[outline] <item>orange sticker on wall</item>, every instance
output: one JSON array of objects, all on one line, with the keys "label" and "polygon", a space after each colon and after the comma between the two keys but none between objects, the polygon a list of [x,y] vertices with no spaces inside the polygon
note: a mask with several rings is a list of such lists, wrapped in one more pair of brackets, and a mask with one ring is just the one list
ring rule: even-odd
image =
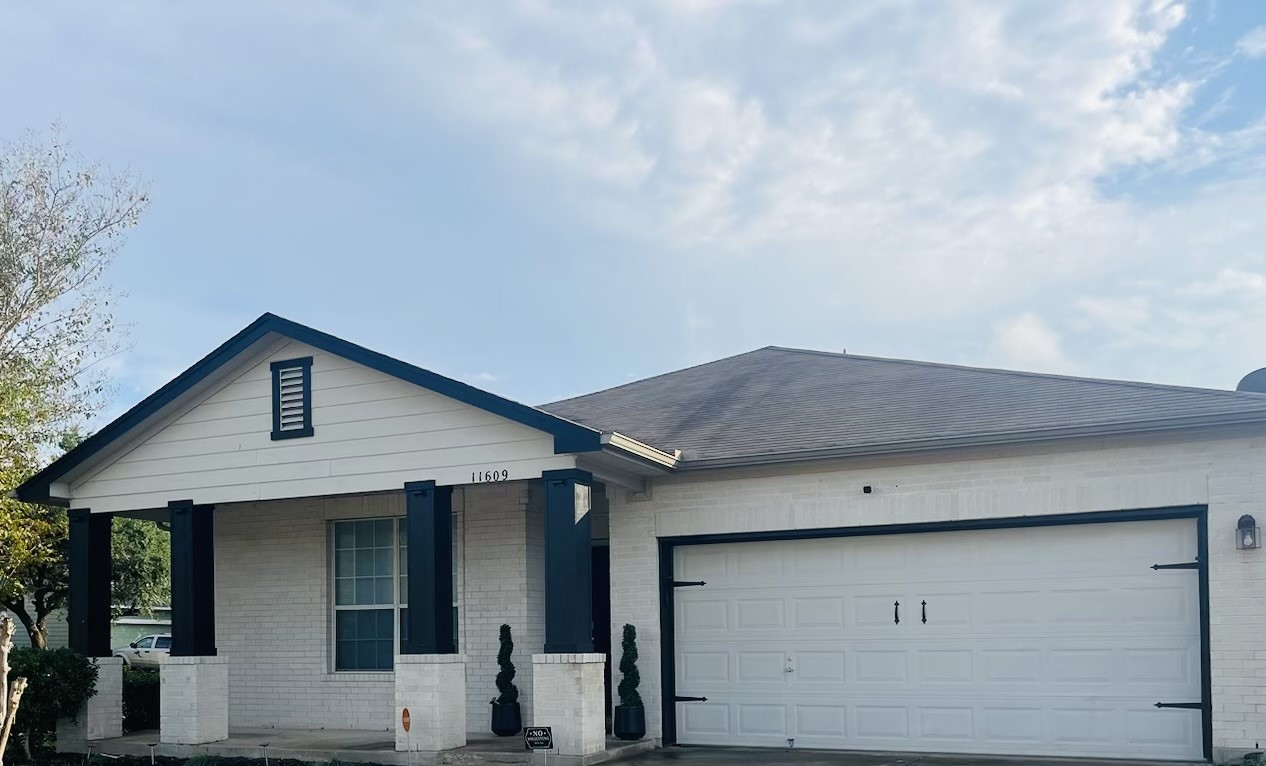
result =
[{"label": "orange sticker on wall", "polygon": [[402,712],[401,721],[403,730],[407,733],[410,731],[411,723],[411,718],[409,708],[404,708]]}]

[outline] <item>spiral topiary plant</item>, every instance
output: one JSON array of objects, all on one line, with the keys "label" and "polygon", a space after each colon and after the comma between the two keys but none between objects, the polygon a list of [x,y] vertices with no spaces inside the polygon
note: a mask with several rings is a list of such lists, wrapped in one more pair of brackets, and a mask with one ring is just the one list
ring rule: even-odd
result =
[{"label": "spiral topiary plant", "polygon": [[618,686],[618,694],[621,706],[632,707],[641,707],[643,703],[638,688],[640,681],[640,674],[637,667],[638,652],[636,642],[636,629],[631,623],[623,626],[622,649],[622,657],[618,668],[624,676]]},{"label": "spiral topiary plant", "polygon": [[512,640],[511,629],[508,624],[502,624],[499,632],[500,647],[497,657],[497,661],[500,668],[495,680],[499,695],[495,702],[503,705],[517,703],[519,691],[513,681],[516,674],[516,669],[511,659],[514,644]]}]

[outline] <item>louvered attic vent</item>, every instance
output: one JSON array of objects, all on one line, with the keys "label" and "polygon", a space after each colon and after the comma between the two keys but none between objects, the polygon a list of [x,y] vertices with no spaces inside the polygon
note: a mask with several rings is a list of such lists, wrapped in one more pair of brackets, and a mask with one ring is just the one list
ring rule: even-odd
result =
[{"label": "louvered attic vent", "polygon": [[301,358],[271,363],[272,379],[273,425],[271,437],[274,440],[312,436],[314,432],[311,415],[311,373],[312,357]]}]

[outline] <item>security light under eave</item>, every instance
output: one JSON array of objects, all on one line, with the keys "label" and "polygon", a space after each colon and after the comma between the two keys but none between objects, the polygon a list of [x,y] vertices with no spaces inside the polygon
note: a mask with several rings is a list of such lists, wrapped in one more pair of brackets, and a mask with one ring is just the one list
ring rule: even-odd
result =
[{"label": "security light under eave", "polygon": [[1236,536],[1236,548],[1242,550],[1249,550],[1261,547],[1261,539],[1260,529],[1256,526],[1256,522],[1253,516],[1249,515],[1242,515],[1237,523]]}]

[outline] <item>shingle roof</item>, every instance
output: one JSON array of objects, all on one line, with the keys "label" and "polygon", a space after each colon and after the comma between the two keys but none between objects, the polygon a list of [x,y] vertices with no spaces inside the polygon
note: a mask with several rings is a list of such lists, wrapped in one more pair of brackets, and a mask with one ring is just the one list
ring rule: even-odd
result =
[{"label": "shingle roof", "polygon": [[1249,422],[1266,423],[1266,394],[1246,393],[1049,375],[773,347],[769,347],[541,407],[548,412],[605,431],[616,431],[664,450],[682,449],[686,466],[703,461],[727,461],[822,451],[863,454],[972,443],[991,443]]}]

